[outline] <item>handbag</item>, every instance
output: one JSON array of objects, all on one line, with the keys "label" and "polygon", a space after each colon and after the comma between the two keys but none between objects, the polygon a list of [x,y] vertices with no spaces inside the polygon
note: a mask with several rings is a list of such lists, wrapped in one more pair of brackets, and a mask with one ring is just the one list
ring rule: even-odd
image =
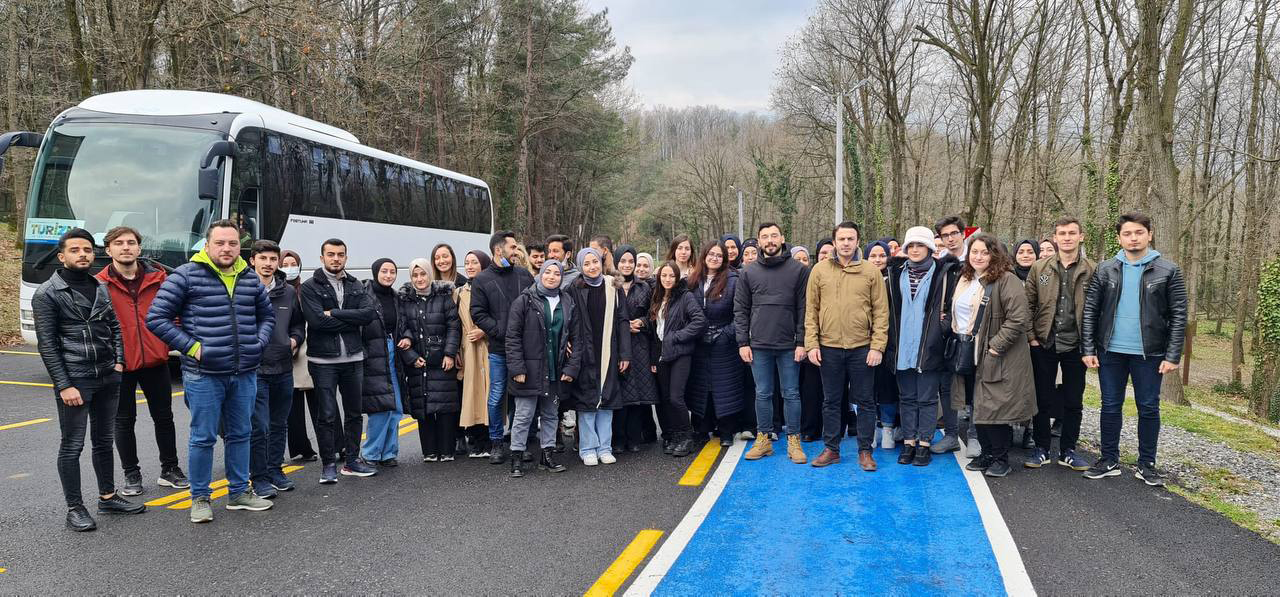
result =
[{"label": "handbag", "polygon": [[731,324],[720,327],[708,327],[699,339],[700,343],[706,345],[713,345],[717,343],[723,335],[725,331]]},{"label": "handbag", "polygon": [[[948,341],[945,356],[954,373],[964,375],[972,374],[976,371],[975,354],[977,333],[973,334],[954,334]],[[973,331],[978,332],[982,324],[986,308],[989,303],[994,284],[988,284],[984,290],[974,321]]]},{"label": "handbag", "polygon": [[422,356],[425,361],[426,367],[434,368],[439,367],[443,364],[444,355],[444,338],[440,336],[428,336],[423,339],[423,352]]}]

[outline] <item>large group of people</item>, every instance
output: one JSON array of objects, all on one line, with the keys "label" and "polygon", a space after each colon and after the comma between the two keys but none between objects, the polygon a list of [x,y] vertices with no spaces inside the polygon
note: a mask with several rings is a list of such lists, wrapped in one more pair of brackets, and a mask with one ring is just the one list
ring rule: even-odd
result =
[{"label": "large group of people", "polygon": [[[1126,387],[1131,379],[1138,408],[1138,478],[1153,486],[1163,483],[1155,467],[1161,376],[1179,367],[1186,316],[1186,292],[1181,270],[1153,249],[1151,220],[1131,212],[1114,224],[1121,251],[1100,263],[1083,256],[1080,221],[1067,216],[1055,222],[1050,238],[1011,245],[952,216],[907,230],[904,237],[863,242],[858,224],[843,221],[810,250],[788,243],[781,226],[767,221],[746,241],[729,234],[698,246],[686,235],[675,237],[663,260],[600,235],[576,251],[571,237],[558,235],[524,245],[508,230],[492,235],[488,248],[457,256],[446,243],[410,263],[403,283],[401,264],[378,258],[363,282],[347,271],[347,245],[335,237],[319,246],[321,266],[303,282],[301,256],[268,240],[254,241],[243,259],[242,232],[233,219],[213,222],[201,251],[169,273],[139,258],[143,237],[130,227],[114,227],[103,239],[111,263],[92,276],[96,239],[82,228],[69,231],[58,242],[59,267],[33,298],[40,353],[54,383],[62,435],[58,461],[72,530],[97,528],[81,497],[79,459],[89,429],[101,513],[138,514],[146,506],[124,499],[144,492],[135,428],[135,389],[141,386],[156,429],[160,486],[191,490],[190,521],[211,522],[213,450],[222,437],[229,510],[267,511],[280,493],[296,489],[281,467],[287,460],[321,460],[320,484],[399,465],[400,422],[407,416],[416,420],[424,463],[484,457],[515,479],[537,470],[564,472],[566,449],[586,467],[610,465],[652,443],[676,459],[697,451],[708,439],[753,441],[744,459],[770,458],[778,440],[793,463],[807,464],[804,442],[823,442],[812,467],[839,464],[844,437],[855,437],[859,469],[876,471],[875,447],[895,449],[899,465],[928,466],[935,455],[962,450],[970,469],[996,478],[1009,474],[1012,447],[1029,448],[1022,464],[1032,469],[1056,462],[1094,480],[1120,474],[1118,445]],[[1090,464],[1078,452],[1086,368],[1099,370],[1101,456]],[[181,354],[183,396],[190,413],[188,478],[178,463],[167,361],[170,350]],[[125,482],[116,488],[112,445],[119,451]]]}]

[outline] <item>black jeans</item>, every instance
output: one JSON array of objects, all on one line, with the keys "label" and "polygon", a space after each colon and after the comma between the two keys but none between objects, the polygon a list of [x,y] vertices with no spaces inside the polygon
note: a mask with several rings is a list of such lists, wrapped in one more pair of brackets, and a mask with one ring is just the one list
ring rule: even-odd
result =
[{"label": "black jeans", "polygon": [[976,424],[976,431],[979,443],[982,449],[982,455],[990,458],[994,461],[998,460],[1006,464],[1008,463],[1008,452],[1012,442],[1013,430],[1010,424]]},{"label": "black jeans", "polygon": [[[327,465],[335,463],[339,450],[345,450],[347,463],[354,462],[360,455],[359,446],[363,428],[362,401],[363,373],[363,362],[328,364],[309,362],[308,366],[313,382],[320,408],[320,422],[315,426],[322,462]],[[341,394],[343,433],[340,437],[334,430],[338,420],[338,394]]]},{"label": "black jeans", "polygon": [[[1036,447],[1049,453],[1051,445],[1051,418],[1057,418],[1063,423],[1059,442],[1059,453],[1064,454],[1075,449],[1078,441],[1082,417],[1086,368],[1082,361],[1082,353],[1078,350],[1061,353],[1041,347],[1031,347],[1038,411],[1033,420]],[[1060,388],[1056,387],[1057,370],[1060,366],[1062,371],[1063,382]]]},{"label": "black jeans", "polygon": [[665,421],[671,428],[662,430],[664,436],[674,440],[675,436],[671,434],[691,432],[690,414],[685,399],[685,392],[690,372],[692,356],[683,356],[673,361],[661,360],[658,365],[657,381],[662,403],[660,407],[666,410]]},{"label": "black jeans", "polygon": [[281,466],[285,449],[288,421],[292,405],[293,383],[292,370],[277,374],[257,374],[257,390],[251,422],[250,449],[250,477],[256,487],[264,487],[268,484],[282,481],[283,473]]},{"label": "black jeans", "polygon": [[60,398],[56,398],[61,438],[56,463],[68,508],[82,506],[80,458],[85,442],[86,428],[91,431],[91,459],[98,486],[99,495],[107,495],[115,492],[112,444],[119,397],[119,384],[112,383],[96,388],[79,388],[84,404],[79,406],[67,406]]},{"label": "black jeans", "polygon": [[319,420],[318,404],[313,390],[294,389],[288,424],[288,449],[291,456],[298,457],[316,456],[308,435],[306,422],[308,409],[310,410],[313,427]]},{"label": "black jeans", "polygon": [[801,408],[800,433],[804,436],[818,437],[823,435],[825,420],[825,374],[822,369],[813,365],[806,360],[799,365],[800,371],[800,388]]},{"label": "black jeans", "polygon": [[454,456],[460,412],[454,412],[429,414],[418,420],[419,426],[419,437],[423,456]]},{"label": "black jeans", "polygon": [[818,368],[821,373],[824,392],[823,409],[823,440],[827,448],[838,453],[845,426],[844,414],[847,409],[843,406],[846,387],[852,403],[856,405],[862,415],[856,418],[858,451],[872,451],[876,419],[876,406],[873,371],[865,364],[870,348],[866,346],[852,349],[844,349],[821,346],[820,350],[822,366]]},{"label": "black jeans", "polygon": [[135,428],[137,416],[136,390],[140,387],[143,391],[154,428],[161,470],[166,471],[178,466],[175,426],[172,405],[172,388],[167,364],[122,373],[115,417],[115,442],[125,474],[140,471]]}]

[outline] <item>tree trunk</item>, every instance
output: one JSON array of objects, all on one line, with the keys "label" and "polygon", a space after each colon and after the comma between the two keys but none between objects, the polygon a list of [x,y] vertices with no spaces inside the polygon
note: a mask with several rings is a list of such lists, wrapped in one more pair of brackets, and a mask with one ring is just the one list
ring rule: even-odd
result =
[{"label": "tree trunk", "polygon": [[64,6],[65,16],[71,36],[72,50],[72,59],[74,64],[79,85],[80,98],[86,98],[92,94],[92,69],[85,52],[79,15],[76,0],[64,0]]}]

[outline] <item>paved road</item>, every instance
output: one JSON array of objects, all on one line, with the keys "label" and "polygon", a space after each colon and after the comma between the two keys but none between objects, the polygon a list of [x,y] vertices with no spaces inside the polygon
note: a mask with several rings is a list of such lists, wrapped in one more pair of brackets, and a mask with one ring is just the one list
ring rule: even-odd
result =
[{"label": "paved road", "polygon": [[[63,508],[54,464],[58,435],[51,388],[0,384],[0,425],[48,417],[53,421],[0,431],[0,569],[0,593],[385,592],[491,594],[580,594],[593,584],[642,529],[658,529],[668,538],[703,490],[677,484],[693,459],[673,460],[654,451],[622,457],[617,465],[588,469],[578,464],[562,475],[535,473],[521,480],[506,479],[504,469],[476,460],[422,464],[415,431],[402,436],[402,466],[368,479],[343,478],[336,487],[320,487],[314,462],[293,473],[300,490],[281,496],[272,512],[229,512],[217,507],[212,525],[190,525],[183,510],[154,507],[139,517],[100,517],[97,533],[75,534],[62,529]],[[1151,489],[1128,476],[1093,483],[1056,466],[1035,472],[1021,471],[989,485],[1036,590],[1042,594],[1155,593],[1271,593],[1280,585],[1280,548],[1166,491]],[[895,565],[928,566],[938,578],[987,571],[967,587],[976,594],[989,587],[991,547],[973,525],[972,498],[954,479],[935,483],[949,488],[947,502],[962,509],[927,518],[934,531],[951,539],[928,545],[950,553],[936,557],[911,552],[913,525],[885,524],[861,530],[858,551],[825,532],[822,520],[805,519],[804,542],[771,532],[754,538],[746,530],[795,528],[789,499],[806,503],[806,516],[824,511],[816,502],[856,504],[865,524],[901,518],[901,506],[886,493],[902,487],[907,471],[885,471],[871,480],[857,470],[853,458],[828,469],[795,468],[776,457],[767,463],[738,462],[706,527],[689,541],[687,564],[708,550],[806,566],[829,552],[845,565],[825,568],[813,592],[834,591],[841,573],[888,577]],[[741,566],[731,575],[714,566],[691,578],[677,559],[666,594],[681,586],[698,586],[712,593],[788,590],[764,577],[769,566]],[[37,357],[0,353],[0,381],[48,383]],[[171,494],[153,485],[157,467],[146,408],[139,404],[139,442],[150,500]],[[186,411],[176,397],[180,450],[185,464]],[[94,487],[87,454],[83,457],[84,487]],[[929,470],[930,475],[957,475],[954,462],[937,461],[955,470]],[[738,530],[717,531],[715,520],[733,522]],[[753,508],[752,496],[771,501],[772,508]],[[903,593],[906,586],[888,582],[882,592]],[[634,563],[643,568],[661,542]],[[878,548],[875,566],[859,564]],[[924,491],[926,505],[944,499]],[[947,516],[969,517],[948,528]],[[926,592],[948,593],[946,583]],[[897,467],[882,454],[882,467]]]}]

